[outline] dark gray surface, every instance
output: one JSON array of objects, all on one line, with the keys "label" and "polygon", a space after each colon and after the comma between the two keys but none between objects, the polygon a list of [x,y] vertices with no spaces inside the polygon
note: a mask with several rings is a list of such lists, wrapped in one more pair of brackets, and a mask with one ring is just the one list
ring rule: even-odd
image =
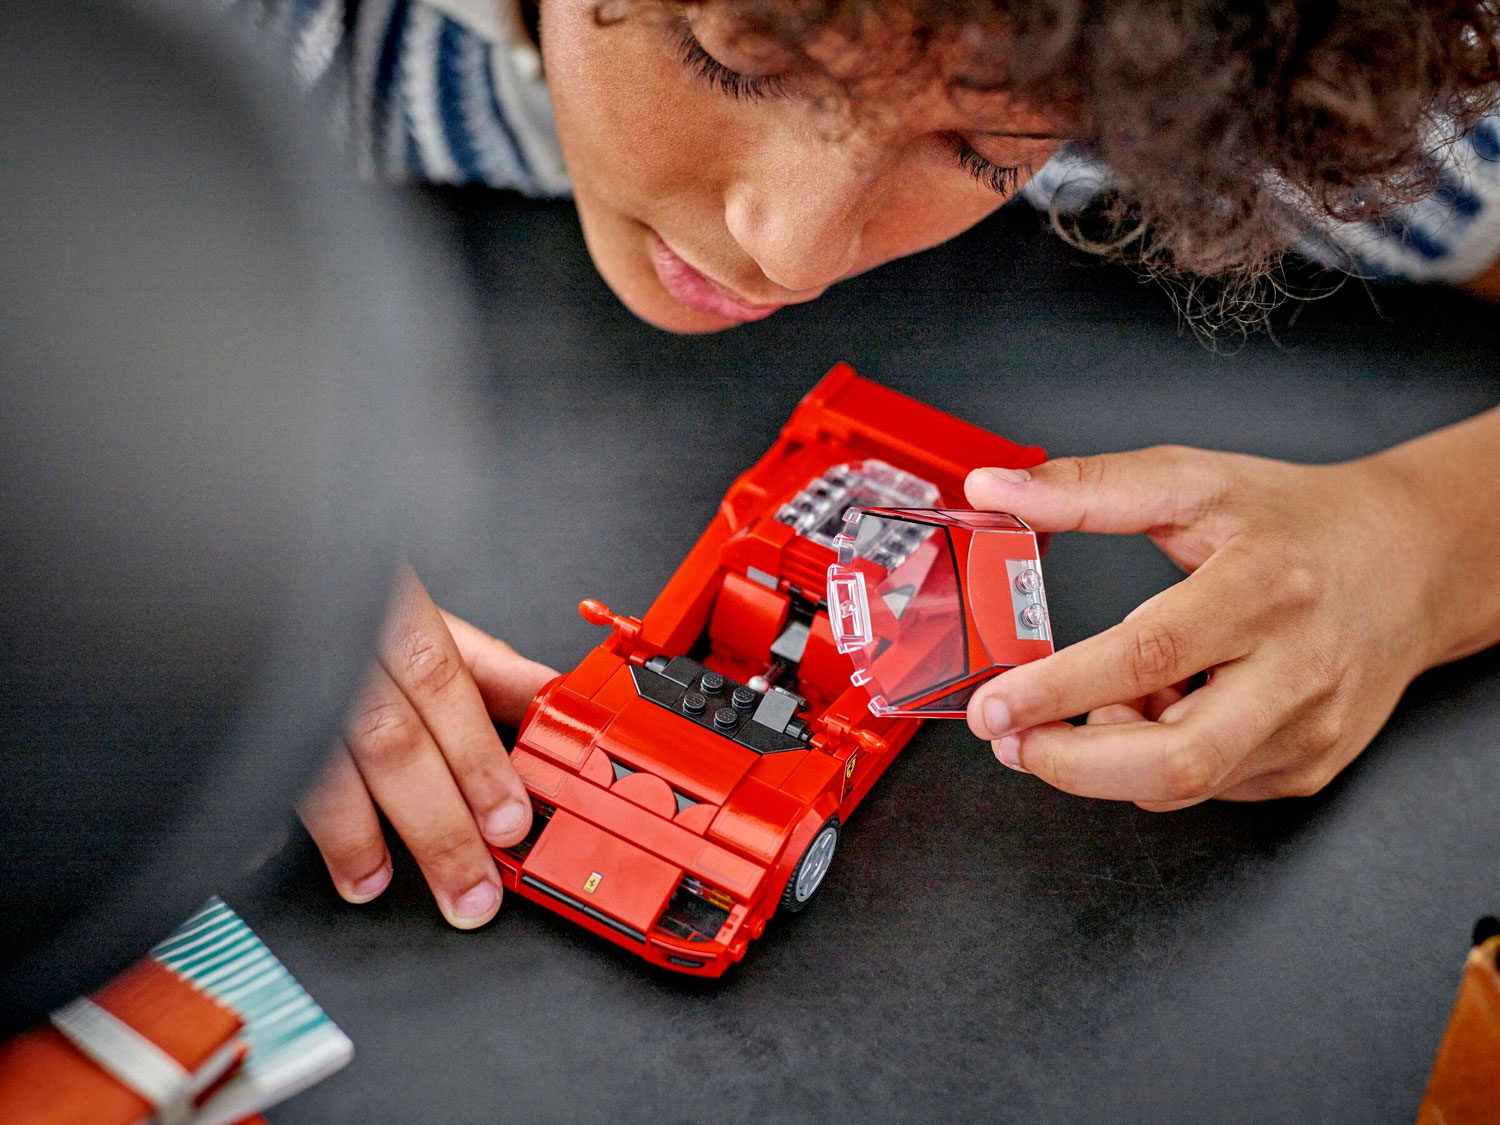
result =
[{"label": "dark gray surface", "polygon": [[[1318,798],[1248,806],[1213,804],[1167,815],[1069,797],[1000,767],[958,722],[929,724],[854,816],[819,903],[799,918],[777,921],[724,981],[711,987],[662,974],[529,904],[510,902],[490,927],[467,935],[446,928],[406,856],[384,898],[359,909],[340,904],[301,832],[252,882],[228,896],[357,1043],[348,1070],[272,1114],[276,1121],[917,1120],[1394,1121],[1412,1118],[1450,1005],[1473,918],[1500,905],[1500,659],[1489,653],[1422,678],[1369,752]],[[543,660],[568,668],[600,637],[574,611],[580,596],[599,596],[621,611],[643,611],[703,527],[729,480],[767,447],[797,400],[834,360],[975,422],[1062,454],[1174,441],[1314,461],[1353,456],[1484,409],[1499,399],[1491,309],[1448,292],[1380,291],[1381,315],[1357,289],[1303,310],[1296,324],[1227,358],[1177,336],[1166,298],[1117,270],[1081,265],[1026,213],[1008,212],[951,246],[844,285],[816,304],[716,338],[674,339],[635,324],[591,273],[570,212],[459,194],[439,202],[465,244],[498,350],[526,336],[554,340],[553,368],[492,389],[483,408],[494,460],[478,464],[466,516],[423,567],[438,600]],[[1049,596],[1063,643],[1110,625],[1176,574],[1145,540],[1062,537],[1048,560]]]}]

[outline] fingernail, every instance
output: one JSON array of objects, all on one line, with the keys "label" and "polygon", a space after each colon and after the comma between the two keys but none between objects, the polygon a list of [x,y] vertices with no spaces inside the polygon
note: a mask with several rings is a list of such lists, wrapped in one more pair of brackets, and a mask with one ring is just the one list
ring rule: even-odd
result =
[{"label": "fingernail", "polygon": [[1007,767],[1018,772],[1027,772],[1019,763],[1019,751],[1020,739],[1018,735],[1012,734],[1002,737],[994,742],[994,751],[998,759]]},{"label": "fingernail", "polygon": [[491,843],[502,844],[512,842],[515,835],[522,827],[527,818],[527,809],[518,801],[508,801],[486,817],[483,826],[483,833]]},{"label": "fingernail", "polygon": [[388,885],[392,876],[392,868],[388,859],[378,871],[351,884],[349,889],[354,901],[361,903],[369,901],[379,895]]},{"label": "fingernail", "polygon": [[493,882],[486,880],[477,884],[454,900],[452,907],[452,915],[457,924],[461,926],[465,923],[476,925],[488,920],[498,906],[500,894],[499,889]]},{"label": "fingernail", "polygon": [[986,467],[983,471],[992,476],[1002,483],[1013,484],[1020,484],[1032,480],[1031,475],[1027,470],[1003,467]]},{"label": "fingernail", "polygon": [[996,696],[985,701],[983,708],[984,721],[991,737],[997,737],[1009,733],[1012,728],[1011,714],[1008,707],[1004,701]]}]

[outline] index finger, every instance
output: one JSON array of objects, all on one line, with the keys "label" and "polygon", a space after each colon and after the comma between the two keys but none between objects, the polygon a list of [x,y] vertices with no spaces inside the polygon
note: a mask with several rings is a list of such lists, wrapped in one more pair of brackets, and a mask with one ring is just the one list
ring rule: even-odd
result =
[{"label": "index finger", "polygon": [[531,803],[523,784],[516,774],[467,665],[442,616],[414,573],[408,572],[403,576],[401,592],[383,634],[379,661],[416,711],[437,745],[487,842],[506,847],[522,838],[531,824]]},{"label": "index finger", "polygon": [[518,726],[526,709],[541,687],[559,674],[555,669],[525,657],[508,644],[449,612],[438,609],[461,653],[489,712],[494,718],[511,726]]},{"label": "index finger", "polygon": [[1245,654],[1244,634],[1237,615],[1228,611],[1223,586],[1216,580],[1221,556],[1215,556],[1191,575],[1148,600],[1120,624],[1041,659],[1009,669],[978,688],[968,706],[968,723],[978,737],[991,739],[1048,722],[1066,719],[1107,705],[1142,698],[1211,667]]}]

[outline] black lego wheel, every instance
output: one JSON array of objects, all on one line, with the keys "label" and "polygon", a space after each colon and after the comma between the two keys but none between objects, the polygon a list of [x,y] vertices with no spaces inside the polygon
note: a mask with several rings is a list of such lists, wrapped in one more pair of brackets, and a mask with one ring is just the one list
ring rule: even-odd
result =
[{"label": "black lego wheel", "polygon": [[822,884],[831,864],[837,845],[839,834],[839,819],[835,816],[824,823],[807,847],[790,876],[780,901],[780,909],[790,913],[797,913],[806,908]]}]

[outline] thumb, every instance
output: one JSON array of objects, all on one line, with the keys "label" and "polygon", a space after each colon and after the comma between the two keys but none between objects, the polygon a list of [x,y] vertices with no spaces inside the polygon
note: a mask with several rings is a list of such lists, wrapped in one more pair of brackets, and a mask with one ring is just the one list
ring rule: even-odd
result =
[{"label": "thumb", "polygon": [[1012,513],[1039,532],[1074,531],[1127,534],[1152,532],[1184,523],[1218,489],[1220,472],[1209,455],[1194,449],[1167,446],[1130,452],[1054,459],[1028,470],[983,467],[970,473],[965,484],[966,498],[977,509]]},{"label": "thumb", "polygon": [[492,718],[511,726],[518,725],[529,703],[547,682],[558,675],[554,669],[524,657],[509,645],[444,610],[443,617]]}]

